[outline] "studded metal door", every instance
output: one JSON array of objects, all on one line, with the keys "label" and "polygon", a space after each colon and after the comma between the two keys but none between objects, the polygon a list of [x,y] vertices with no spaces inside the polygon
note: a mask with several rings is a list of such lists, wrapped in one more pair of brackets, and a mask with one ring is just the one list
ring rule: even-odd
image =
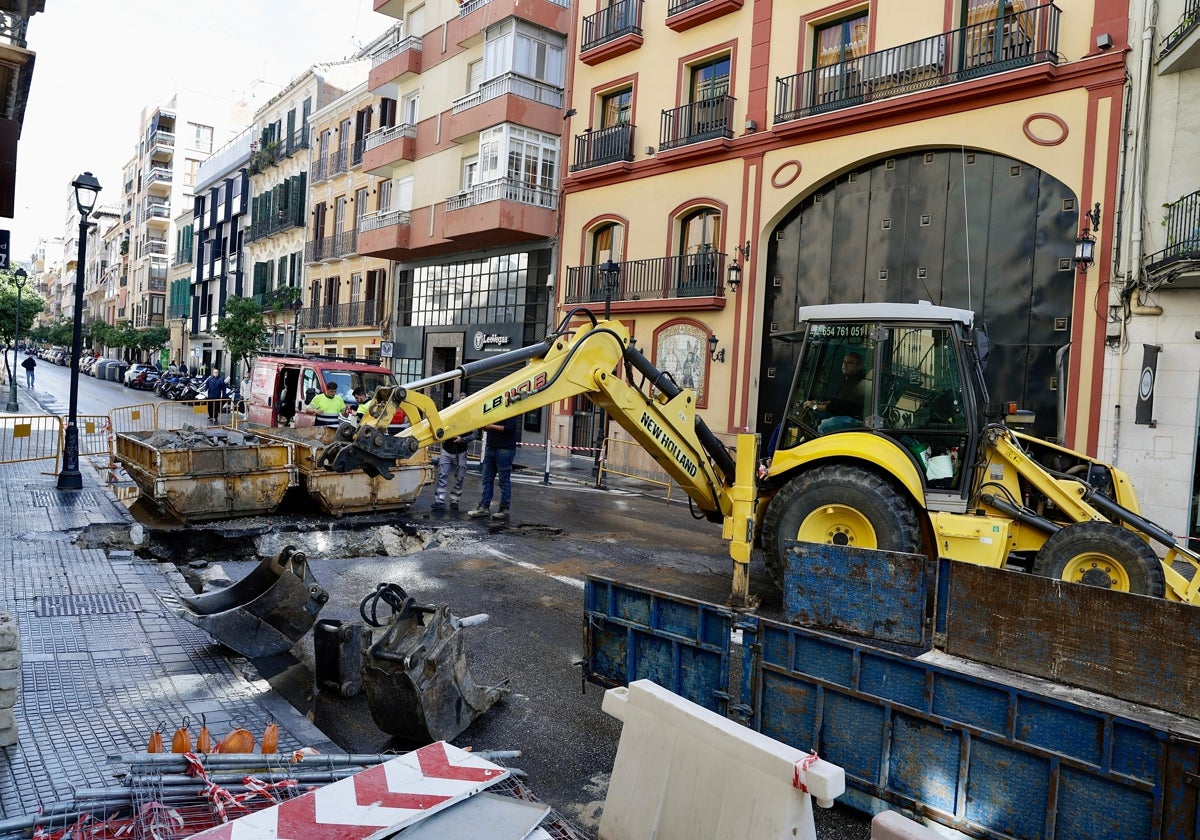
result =
[{"label": "studded metal door", "polygon": [[[825,184],[803,199],[768,237],[764,329],[768,333],[796,329],[797,307],[815,304],[928,300],[937,304],[974,310],[990,332],[992,350],[986,378],[992,403],[1015,401],[1037,413],[1036,435],[1056,436],[1059,377],[1055,367],[1056,352],[1068,344],[1075,275],[1071,260],[1079,218],[1077,199],[1065,185],[1034,167],[1003,156],[967,150],[935,149],[910,152],[872,161]],[[768,340],[762,357],[759,429],[770,429],[779,421],[798,347],[794,344]]]}]

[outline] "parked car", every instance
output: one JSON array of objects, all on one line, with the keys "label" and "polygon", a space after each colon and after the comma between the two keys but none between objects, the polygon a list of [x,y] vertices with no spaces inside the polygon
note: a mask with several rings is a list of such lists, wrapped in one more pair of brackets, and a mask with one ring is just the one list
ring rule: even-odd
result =
[{"label": "parked car", "polygon": [[130,387],[135,377],[136,377],[144,371],[152,370],[154,368],[150,365],[144,364],[131,364],[125,372],[122,382],[125,387]]}]

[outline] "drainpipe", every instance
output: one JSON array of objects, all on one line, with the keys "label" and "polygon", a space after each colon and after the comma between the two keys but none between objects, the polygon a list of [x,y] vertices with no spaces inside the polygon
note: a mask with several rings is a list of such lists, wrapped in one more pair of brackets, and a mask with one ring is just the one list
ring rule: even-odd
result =
[{"label": "drainpipe", "polygon": [[[1121,293],[1121,302],[1128,312],[1122,312],[1121,338],[1124,345],[1127,318],[1133,315],[1161,315],[1162,307],[1148,307],[1141,304],[1136,293],[1136,284],[1140,281],[1144,247],[1144,228],[1143,203],[1145,188],[1145,171],[1147,152],[1146,131],[1149,115],[1149,97],[1157,6],[1156,0],[1143,0],[1145,7],[1139,59],[1140,69],[1137,81],[1137,103],[1138,115],[1133,125],[1137,126],[1133,154],[1134,160],[1131,169],[1132,190],[1131,195],[1132,222],[1130,226],[1130,240],[1129,267]],[[1112,464],[1117,465],[1119,453],[1121,383],[1124,364],[1118,362],[1113,392],[1117,402],[1114,407],[1114,424]],[[1130,304],[1130,296],[1135,298]]]}]

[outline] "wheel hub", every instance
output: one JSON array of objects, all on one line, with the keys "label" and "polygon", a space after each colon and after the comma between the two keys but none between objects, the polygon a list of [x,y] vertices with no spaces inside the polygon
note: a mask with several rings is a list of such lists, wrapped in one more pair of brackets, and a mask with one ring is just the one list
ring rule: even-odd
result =
[{"label": "wheel hub", "polygon": [[877,548],[878,544],[876,533],[868,518],[856,508],[847,505],[833,504],[822,506],[812,511],[801,523],[797,537],[800,541],[822,544],[868,548]]},{"label": "wheel hub", "polygon": [[1101,588],[1129,591],[1128,575],[1123,567],[1109,556],[1093,552],[1087,552],[1076,557],[1064,567],[1063,579]]}]

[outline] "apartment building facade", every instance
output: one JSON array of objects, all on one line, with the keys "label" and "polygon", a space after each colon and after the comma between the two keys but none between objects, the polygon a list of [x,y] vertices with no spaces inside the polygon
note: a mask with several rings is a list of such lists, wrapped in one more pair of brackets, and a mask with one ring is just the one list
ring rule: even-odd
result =
[{"label": "apartment building facade", "polygon": [[249,123],[249,113],[224,98],[182,89],[165,102],[148,106],[141,111],[134,154],[125,168],[127,178],[124,187],[123,205],[129,216],[128,293],[125,318],[138,328],[165,324],[171,247],[174,240],[173,219],[192,204],[200,164]]},{"label": "apartment building facade", "polygon": [[308,230],[304,255],[305,277],[302,308],[298,310],[294,324],[302,338],[298,345],[306,352],[383,362],[384,344],[394,309],[392,266],[390,259],[359,254],[358,238],[362,221],[378,205],[379,181],[362,170],[365,140],[394,104],[368,92],[365,76],[358,86],[311,116],[312,140],[309,165]]},{"label": "apartment building facade", "polygon": [[248,284],[244,295],[253,296],[264,308],[273,346],[276,350],[300,350],[296,324],[301,315],[293,303],[305,303],[303,288],[307,229],[310,219],[310,147],[312,140],[311,116],[342,97],[361,82],[367,66],[363,59],[312,65],[256,111],[254,119],[254,147],[249,166],[250,204],[249,223],[243,240]]},{"label": "apartment building facade", "polygon": [[191,366],[192,334],[192,283],[195,266],[196,241],[194,228],[195,210],[193,205],[174,218],[175,240],[168,272],[168,293],[166,325],[168,330],[168,363],[184,361]]},{"label": "apartment building facade", "polygon": [[[550,294],[561,185],[563,112],[568,63],[567,45],[571,14],[568,4],[550,0],[470,2],[384,0],[375,4],[375,10],[399,21],[390,42],[373,55],[368,90],[395,104],[365,141],[363,169],[380,179],[377,203],[363,218],[358,238],[359,253],[398,261],[398,313],[388,336],[393,349],[393,366],[402,379],[439,373],[457,365],[542,339],[552,316]],[[468,383],[453,383],[433,397],[442,404],[500,375],[487,373]],[[534,411],[524,421],[527,432],[544,432],[544,414]]]},{"label": "apartment building facade", "polygon": [[1200,7],[1192,0],[1139,0],[1130,4],[1128,109],[1123,118],[1122,198],[1104,220],[1104,239],[1112,243],[1112,267],[1099,278],[1109,284],[1109,293],[1098,308],[1107,321],[1103,339],[1107,365],[1099,400],[1099,455],[1130,473],[1144,511],[1173,533],[1200,539],[1200,300],[1200,162],[1195,153],[1196,119],[1192,96],[1200,94]]},{"label": "apartment building facade", "polygon": [[[187,347],[180,347],[180,357],[191,367],[201,369],[219,368],[230,375],[228,354],[215,328],[224,314],[224,304],[230,294],[244,295],[247,284],[244,267],[243,239],[249,216],[249,178],[247,167],[253,152],[255,131],[248,126],[232,140],[205,160],[198,169],[194,189],[190,233],[182,232],[175,244],[177,250],[190,248],[192,252],[192,274],[189,293],[190,308],[185,317],[187,324]],[[177,295],[172,288],[172,300]]]},{"label": "apartment building facade", "polygon": [[[623,0],[582,4],[576,24],[569,171],[565,185],[559,305],[596,304],[611,285],[612,306],[656,364],[697,389],[702,415],[721,435],[756,429],[766,438],[782,417],[796,350],[769,337],[796,328],[799,306],[828,303],[921,300],[975,310],[992,331],[988,377],[993,402],[1014,401],[1038,411],[1037,433],[1095,453],[1100,417],[1093,401],[1104,367],[1104,317],[1092,304],[1104,295],[1113,249],[1100,241],[1091,272],[1074,260],[1084,210],[1114,202],[1128,30],[1126,4],[1107,0],[950,0],[802,2],[784,6],[728,0]],[[578,405],[559,408],[554,436],[573,443],[589,435]]]}]

